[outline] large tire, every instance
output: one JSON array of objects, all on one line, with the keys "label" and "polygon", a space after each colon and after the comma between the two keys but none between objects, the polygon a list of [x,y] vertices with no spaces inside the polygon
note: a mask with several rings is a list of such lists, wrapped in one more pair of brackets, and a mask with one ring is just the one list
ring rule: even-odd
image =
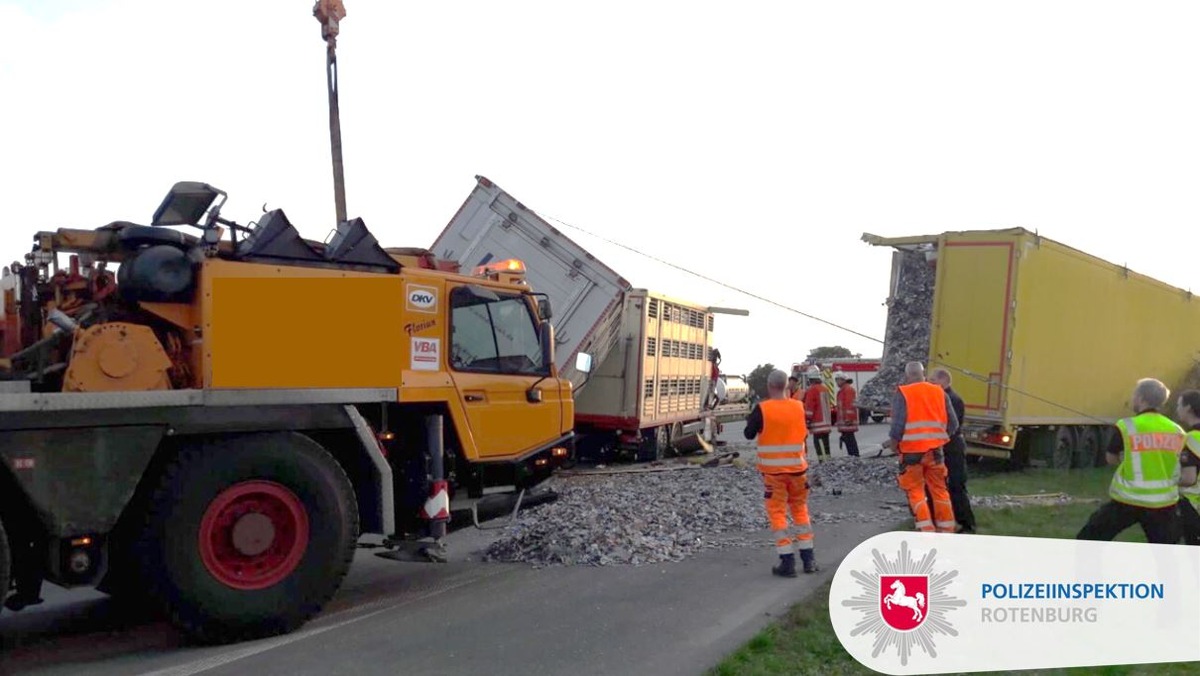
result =
[{"label": "large tire", "polygon": [[138,545],[140,568],[153,594],[178,627],[202,643],[225,643],[287,633],[307,622],[335,594],[347,572],[356,549],[358,533],[358,507],[350,481],[335,459],[312,439],[296,433],[268,433],[211,439],[187,446],[167,468],[151,500],[145,532]]}]

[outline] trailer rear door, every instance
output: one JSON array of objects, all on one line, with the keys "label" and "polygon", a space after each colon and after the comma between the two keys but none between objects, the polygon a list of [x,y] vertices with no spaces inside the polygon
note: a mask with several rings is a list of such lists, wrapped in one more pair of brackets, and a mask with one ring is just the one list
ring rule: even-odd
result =
[{"label": "trailer rear door", "polygon": [[1001,418],[1005,404],[1003,385],[1008,375],[1013,284],[1015,268],[1015,240],[997,236],[983,241],[950,236],[941,241],[937,257],[937,276],[930,351],[931,367],[941,365],[950,366],[954,389],[963,397],[968,417]]}]

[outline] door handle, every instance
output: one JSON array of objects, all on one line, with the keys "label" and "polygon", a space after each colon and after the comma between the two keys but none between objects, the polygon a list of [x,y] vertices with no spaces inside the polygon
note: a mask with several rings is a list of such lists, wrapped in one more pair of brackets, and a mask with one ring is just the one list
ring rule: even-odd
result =
[{"label": "door handle", "polygon": [[474,402],[483,401],[484,398],[483,395],[473,394],[467,394],[463,396],[467,402]]}]

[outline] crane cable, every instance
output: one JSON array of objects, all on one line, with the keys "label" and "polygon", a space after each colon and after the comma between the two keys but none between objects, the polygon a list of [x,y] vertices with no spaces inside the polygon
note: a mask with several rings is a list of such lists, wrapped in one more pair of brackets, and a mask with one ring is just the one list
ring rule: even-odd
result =
[{"label": "crane cable", "polygon": [[[632,252],[641,256],[743,295],[883,345],[884,341],[878,338],[786,305],[752,292],[712,278],[685,267],[608,238],[545,213],[535,212],[540,216],[554,221],[566,227],[583,233],[612,245]],[[1074,409],[1069,406],[1044,398],[1011,385],[995,382],[970,370],[936,359],[932,363],[960,373],[969,378],[1016,393],[1105,425],[1113,424],[1111,420],[1102,418]]]}]

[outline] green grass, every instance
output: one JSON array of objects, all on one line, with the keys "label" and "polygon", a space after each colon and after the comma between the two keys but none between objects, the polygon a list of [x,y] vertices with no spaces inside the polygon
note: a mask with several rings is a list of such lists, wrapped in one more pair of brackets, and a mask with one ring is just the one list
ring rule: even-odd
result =
[{"label": "green grass", "polygon": [[[785,617],[763,631],[710,672],[716,676],[807,674],[831,675],[876,673],[860,665],[842,648],[830,623],[828,609],[829,584],[825,584],[809,601],[792,608]],[[1011,495],[1032,495],[1040,493],[1065,493],[1075,498],[1105,500],[1112,468],[1064,471],[1038,469],[1005,473],[977,472],[974,465],[968,487],[972,496]],[[975,508],[979,533],[1032,537],[1073,538],[1099,502],[1077,502],[1059,505],[1039,505],[993,509]],[[1023,674],[1100,674],[1109,676],[1200,675],[1200,663],[1186,663],[1012,672]],[[1135,526],[1118,537],[1119,541],[1145,542],[1145,536]]]}]

